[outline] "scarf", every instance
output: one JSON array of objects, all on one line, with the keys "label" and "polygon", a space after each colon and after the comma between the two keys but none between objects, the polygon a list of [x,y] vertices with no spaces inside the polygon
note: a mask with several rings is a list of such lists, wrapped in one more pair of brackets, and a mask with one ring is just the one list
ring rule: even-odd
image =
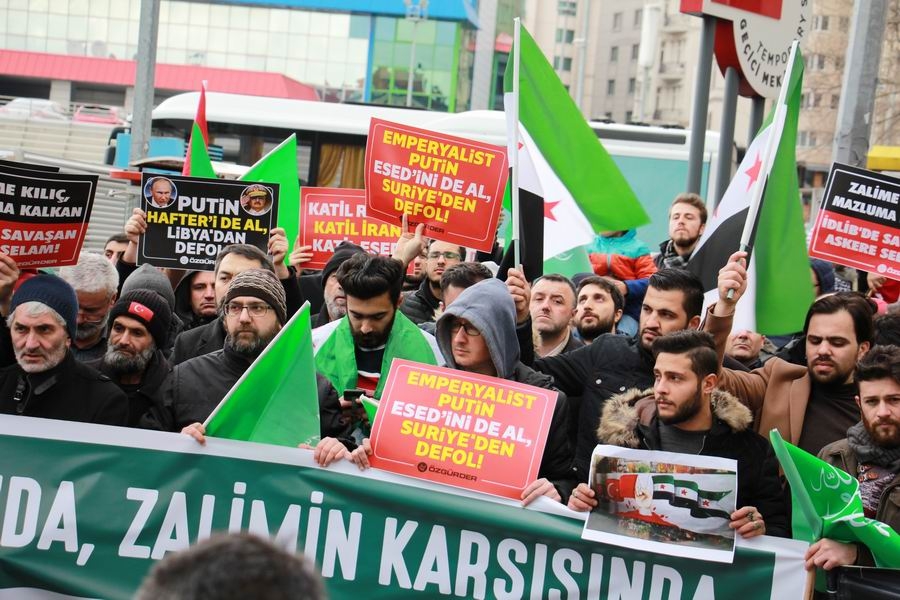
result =
[{"label": "scarf", "polygon": [[669,239],[662,254],[662,264],[663,268],[671,268],[686,269],[690,256],[684,257],[678,255],[675,251],[673,242]]},{"label": "scarf", "polygon": [[860,464],[872,464],[886,469],[895,473],[900,473],[900,447],[888,448],[876,445],[861,421],[848,430],[848,443],[851,450],[855,453]]},{"label": "scarf", "polygon": [[[346,315],[316,353],[315,360],[317,371],[331,382],[340,396],[347,389],[356,387],[358,376],[358,368],[356,363],[355,344]],[[375,397],[379,399],[394,357],[432,365],[437,364],[434,351],[420,329],[398,310],[385,347],[381,368],[381,372],[375,392]]]}]

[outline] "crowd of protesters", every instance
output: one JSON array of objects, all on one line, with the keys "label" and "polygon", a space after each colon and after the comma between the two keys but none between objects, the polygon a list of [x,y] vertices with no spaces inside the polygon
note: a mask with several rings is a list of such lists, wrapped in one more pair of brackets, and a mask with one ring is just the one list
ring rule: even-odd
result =
[{"label": "crowd of protesters", "polygon": [[[604,233],[590,249],[593,272],[571,277],[549,273],[529,282],[519,268],[499,271],[495,262],[474,262],[468,249],[404,229],[392,257],[372,255],[350,242],[339,246],[322,271],[305,270],[310,248],[298,246],[289,254],[284,230],[273,229],[266,252],[248,245],[229,245],[219,253],[213,271],[163,271],[136,264],[138,243],[147,226],[144,213],[136,208],[122,235],[110,239],[104,254],[83,252],[77,265],[51,273],[21,272],[11,258],[0,253],[0,307],[5,317],[0,336],[0,413],[182,432],[204,441],[203,421],[306,300],[313,306],[313,336],[322,440],[312,452],[322,467],[346,459],[368,468],[370,422],[354,396],[381,397],[389,365],[398,358],[529,384],[559,392],[537,480],[521,491],[523,505],[543,496],[575,510],[588,510],[598,502],[587,480],[592,451],[596,443],[731,458],[738,462],[737,507],[730,524],[741,536],[789,535],[789,498],[765,433],[776,428],[784,439],[845,469],[859,479],[866,514],[900,530],[900,324],[896,291],[883,277],[860,275],[856,282],[837,277],[831,264],[811,260],[810,273],[817,294],[801,331],[777,341],[748,330],[732,330],[732,317],[747,284],[746,254],[736,252],[718,274],[718,300],[705,309],[703,284],[686,267],[708,216],[701,198],[683,193],[670,206],[669,236],[655,256],[629,232]],[[807,554],[809,568],[871,563],[871,554],[859,546],[822,539]]]}]

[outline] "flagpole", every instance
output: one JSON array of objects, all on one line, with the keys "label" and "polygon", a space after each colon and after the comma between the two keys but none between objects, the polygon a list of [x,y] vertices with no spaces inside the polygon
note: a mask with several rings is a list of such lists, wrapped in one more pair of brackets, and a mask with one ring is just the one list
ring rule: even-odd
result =
[{"label": "flagpole", "polygon": [[[752,245],[750,241],[756,222],[763,194],[771,167],[771,163],[775,156],[780,139],[770,134],[763,149],[761,160],[762,172],[767,174],[764,181],[760,180],[756,182],[741,237],[739,249],[748,254],[747,260],[748,264],[752,251]],[[786,108],[786,97],[794,66],[794,62],[799,43],[796,39],[792,43],[789,55],[788,66],[782,79],[782,83],[772,121],[776,123],[783,119]],[[727,294],[727,299],[732,299],[735,291],[731,288]]]},{"label": "flagpole", "polygon": [[511,172],[511,207],[512,229],[512,240],[514,255],[514,267],[518,268],[520,264],[520,215],[518,178],[519,174],[518,168],[519,140],[519,100],[520,84],[519,80],[520,66],[520,35],[521,21],[517,16],[514,20],[513,49],[513,85],[512,93],[514,100],[512,107],[514,127],[514,140],[511,146],[513,150],[510,154],[509,161]]}]

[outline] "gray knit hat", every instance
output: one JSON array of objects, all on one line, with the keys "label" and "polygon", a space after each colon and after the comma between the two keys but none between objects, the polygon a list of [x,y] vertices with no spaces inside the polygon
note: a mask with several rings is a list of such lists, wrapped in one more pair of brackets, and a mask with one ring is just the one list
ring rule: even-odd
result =
[{"label": "gray knit hat", "polygon": [[283,325],[287,321],[286,299],[284,287],[275,274],[270,271],[261,269],[248,269],[235,276],[230,283],[222,306],[237,297],[248,296],[257,298],[267,303],[275,312],[279,322]]},{"label": "gray knit hat", "polygon": [[148,264],[144,264],[129,275],[122,286],[121,295],[125,295],[131,291],[139,289],[146,289],[154,291],[164,298],[168,302],[170,310],[174,310],[175,302],[175,296],[171,283],[168,278],[164,275],[156,268]]}]

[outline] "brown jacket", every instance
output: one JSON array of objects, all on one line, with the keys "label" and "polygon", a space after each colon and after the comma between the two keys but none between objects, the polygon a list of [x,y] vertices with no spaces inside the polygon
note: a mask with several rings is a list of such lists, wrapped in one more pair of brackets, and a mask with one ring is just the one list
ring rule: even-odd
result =
[{"label": "brown jacket", "polygon": [[[805,414],[811,391],[811,383],[807,367],[796,365],[775,357],[767,361],[764,366],[749,372],[741,372],[725,368],[721,369],[717,386],[738,397],[753,413],[756,431],[766,437],[772,428],[778,429],[782,437],[787,441],[795,445],[799,444]],[[704,325],[704,330],[711,332],[713,327],[724,327],[730,331],[731,317],[717,317],[709,310]]]},{"label": "brown jacket", "polygon": [[[896,532],[900,533],[900,473],[896,473],[894,478],[883,491],[880,498],[875,519],[892,527]],[[843,439],[825,446],[819,453],[819,458],[855,477],[858,472],[858,463],[856,455],[850,448],[847,439]],[[871,554],[865,546],[857,544],[858,552],[856,564],[866,566],[875,566],[874,560]]]}]

